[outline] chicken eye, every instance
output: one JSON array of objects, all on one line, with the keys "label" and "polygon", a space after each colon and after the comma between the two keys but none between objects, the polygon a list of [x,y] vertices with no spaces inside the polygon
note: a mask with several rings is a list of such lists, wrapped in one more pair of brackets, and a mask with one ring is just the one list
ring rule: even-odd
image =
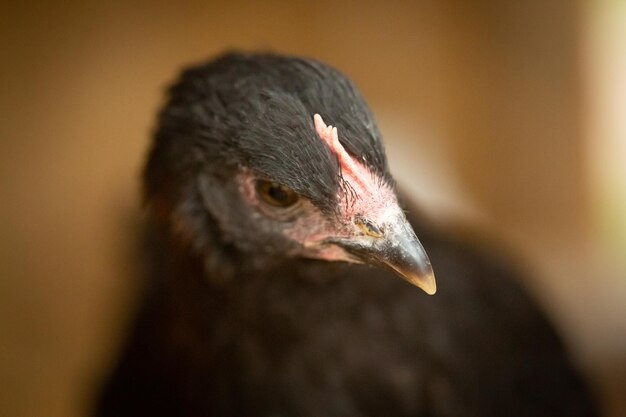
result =
[{"label": "chicken eye", "polygon": [[257,182],[257,192],[264,202],[270,205],[278,207],[290,207],[298,201],[298,194],[289,188],[274,182],[261,180]]}]

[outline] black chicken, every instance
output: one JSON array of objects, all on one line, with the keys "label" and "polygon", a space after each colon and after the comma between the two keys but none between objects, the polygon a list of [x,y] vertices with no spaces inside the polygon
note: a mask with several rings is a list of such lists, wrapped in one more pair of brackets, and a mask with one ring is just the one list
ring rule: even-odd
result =
[{"label": "black chicken", "polygon": [[419,218],[409,218],[433,261],[439,287],[438,295],[430,298],[411,284],[435,294],[435,282],[430,263],[398,203],[380,134],[368,107],[351,81],[334,69],[312,60],[268,54],[230,54],[184,72],[162,112],[145,171],[145,195],[150,211],[151,281],[127,346],[97,405],[98,417],[149,416],[296,417],[423,416],[595,416],[586,388],[565,356],[563,346],[536,306],[514,281],[511,270],[480,251],[437,233]]}]

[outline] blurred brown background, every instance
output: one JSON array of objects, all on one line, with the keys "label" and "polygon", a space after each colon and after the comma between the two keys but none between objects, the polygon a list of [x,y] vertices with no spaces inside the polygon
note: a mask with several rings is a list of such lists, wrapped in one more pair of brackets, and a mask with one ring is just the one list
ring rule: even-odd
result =
[{"label": "blurred brown background", "polygon": [[578,363],[591,378],[610,416],[626,415],[626,114],[626,1],[604,0],[582,3],[567,0],[529,1],[314,2],[272,1],[255,3],[195,1],[179,2],[1,2],[0,13],[0,416],[82,416],[96,382],[113,356],[133,294],[135,222],[140,212],[138,175],[163,90],[182,67],[229,48],[264,49],[316,57],[344,71],[358,83],[378,117],[394,172],[436,220],[464,219],[506,242],[530,265],[529,286],[545,306],[567,340]]}]

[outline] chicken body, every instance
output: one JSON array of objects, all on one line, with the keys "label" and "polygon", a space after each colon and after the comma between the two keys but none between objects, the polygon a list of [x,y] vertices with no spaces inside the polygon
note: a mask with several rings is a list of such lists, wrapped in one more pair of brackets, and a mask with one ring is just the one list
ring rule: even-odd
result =
[{"label": "chicken body", "polygon": [[271,215],[248,202],[242,181],[250,174],[285,185],[307,203],[294,215],[331,222],[322,232],[342,230],[332,222],[344,220],[332,207],[341,205],[340,157],[335,159],[315,133],[312,117],[317,112],[339,129],[339,140],[354,159],[363,162],[382,184],[392,184],[378,130],[358,91],[340,73],[314,61],[282,56],[230,54],[188,71],[172,90],[170,100],[164,109],[146,170],[146,193],[151,213],[148,243],[150,275],[142,304],[120,359],[98,402],[97,416],[346,417],[383,417],[595,416],[593,403],[552,327],[517,282],[515,275],[506,265],[479,250],[434,229],[418,217],[408,218],[428,253],[437,277],[438,294],[430,297],[386,269],[359,264],[328,261],[329,256],[345,256],[347,260],[369,263],[362,249],[337,244],[326,239],[315,253],[291,233],[299,220]]}]

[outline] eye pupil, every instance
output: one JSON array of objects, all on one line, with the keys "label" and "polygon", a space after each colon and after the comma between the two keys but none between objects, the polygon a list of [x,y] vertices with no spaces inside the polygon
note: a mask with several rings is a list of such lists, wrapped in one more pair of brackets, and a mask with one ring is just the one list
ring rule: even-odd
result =
[{"label": "eye pupil", "polygon": [[279,184],[268,181],[259,181],[257,186],[258,192],[262,199],[267,203],[274,206],[283,207],[287,207],[292,205],[298,200],[298,195],[292,190]]},{"label": "eye pupil", "polygon": [[287,201],[288,201],[289,197],[288,194],[284,188],[277,186],[271,186],[268,191],[268,196],[274,200],[282,202]]}]

